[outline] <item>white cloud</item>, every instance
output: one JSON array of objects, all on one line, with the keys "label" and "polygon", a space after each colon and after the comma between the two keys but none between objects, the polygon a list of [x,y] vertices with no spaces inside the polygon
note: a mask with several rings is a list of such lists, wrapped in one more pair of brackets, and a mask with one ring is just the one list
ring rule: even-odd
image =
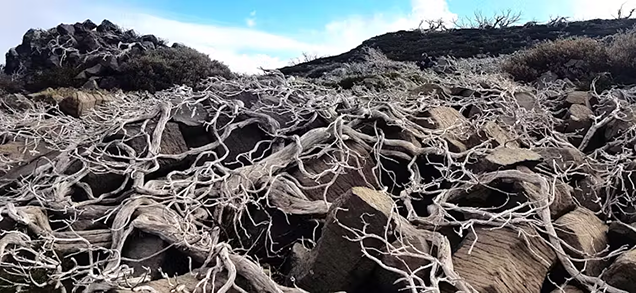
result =
[{"label": "white cloud", "polygon": [[256,25],[256,21],[255,17],[256,15],[256,11],[252,11],[250,14],[251,17],[246,19],[246,23],[249,28],[254,27]]},{"label": "white cloud", "polygon": [[277,68],[287,65],[291,58],[299,56],[304,52],[323,56],[342,53],[351,49],[370,37],[392,31],[415,28],[422,19],[444,18],[448,20],[456,17],[449,9],[445,0],[412,0],[412,11],[405,15],[391,15],[379,14],[368,16],[356,15],[327,23],[322,29],[314,30],[312,34],[295,38],[264,32],[254,28],[256,11],[252,11],[247,22],[248,28],[198,24],[193,22],[181,21],[158,16],[153,12],[119,3],[102,5],[78,0],[24,0],[10,2],[5,7],[5,16],[0,19],[0,50],[5,51],[19,43],[24,33],[30,28],[49,28],[61,23],[72,23],[89,19],[99,22],[103,19],[107,19],[126,28],[131,28],[142,34],[154,34],[171,42],[179,42],[195,48],[228,65],[233,71],[251,73],[259,72],[258,68]]},{"label": "white cloud", "polygon": [[623,6],[623,13],[629,13],[630,9],[636,8],[636,0],[606,0],[602,1],[594,0],[571,0],[572,16],[575,19],[595,19],[597,18],[608,19],[616,17],[619,9]]}]

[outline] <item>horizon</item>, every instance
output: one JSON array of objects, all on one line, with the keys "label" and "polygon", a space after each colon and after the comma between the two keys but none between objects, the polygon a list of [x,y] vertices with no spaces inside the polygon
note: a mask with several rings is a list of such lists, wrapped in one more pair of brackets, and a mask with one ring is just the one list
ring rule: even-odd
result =
[{"label": "horizon", "polygon": [[518,26],[529,21],[547,22],[551,17],[560,16],[569,17],[570,21],[613,18],[621,6],[626,12],[636,7],[636,0],[609,0],[601,3],[592,0],[551,2],[547,0],[540,0],[530,3],[520,0],[507,1],[495,0],[402,0],[398,1],[354,0],[344,3],[328,0],[300,5],[288,0],[279,0],[276,5],[252,0],[216,3],[197,0],[182,1],[177,3],[166,0],[153,1],[143,0],[88,1],[70,0],[28,0],[9,3],[5,18],[0,19],[0,52],[0,64],[4,64],[6,51],[20,43],[25,32],[31,28],[48,29],[63,23],[74,23],[90,19],[96,23],[106,19],[126,29],[132,29],[141,34],[152,34],[171,43],[177,42],[192,47],[229,66],[233,72],[253,74],[260,72],[259,68],[273,69],[286,66],[304,54],[315,56],[332,56],[349,51],[371,37],[401,30],[416,29],[421,21],[431,19],[443,19],[447,22],[457,18],[471,18],[477,10],[484,15],[489,16],[507,9],[522,13]]}]

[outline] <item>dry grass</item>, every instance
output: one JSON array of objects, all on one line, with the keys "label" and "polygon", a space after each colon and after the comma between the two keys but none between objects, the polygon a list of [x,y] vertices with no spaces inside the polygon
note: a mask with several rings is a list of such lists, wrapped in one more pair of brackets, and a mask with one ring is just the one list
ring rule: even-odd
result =
[{"label": "dry grass", "polygon": [[556,74],[561,78],[567,78],[583,85],[587,84],[596,77],[606,72],[610,73],[615,82],[626,83],[633,83],[636,70],[636,29],[618,33],[602,40],[598,40],[586,37],[570,38],[544,42],[526,50],[520,51],[513,54],[502,64],[503,71],[511,75],[514,79],[527,82],[535,81],[544,73],[550,71]]},{"label": "dry grass", "polygon": [[516,79],[528,82],[533,81],[540,77],[544,72],[551,71],[560,77],[575,80],[585,79],[591,74],[598,72],[602,72],[608,63],[608,57],[604,46],[599,41],[589,38],[571,38],[569,39],[563,39],[541,43],[529,49],[515,53],[503,64],[503,70],[509,73]]}]

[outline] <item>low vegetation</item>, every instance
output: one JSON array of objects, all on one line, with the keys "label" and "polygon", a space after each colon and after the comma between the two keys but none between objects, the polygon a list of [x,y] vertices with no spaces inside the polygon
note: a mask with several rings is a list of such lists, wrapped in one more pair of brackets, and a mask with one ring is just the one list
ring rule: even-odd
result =
[{"label": "low vegetation", "polygon": [[633,75],[636,71],[636,30],[629,30],[600,40],[584,37],[569,38],[543,42],[528,49],[511,54],[503,64],[501,68],[515,79],[520,81],[531,82],[536,80],[542,75],[548,72],[555,74],[560,78],[567,78],[582,85],[588,84],[595,78],[608,72],[616,82],[635,82]]},{"label": "low vegetation", "polygon": [[185,85],[193,87],[204,77],[215,76],[221,76],[228,79],[232,77],[232,72],[226,65],[218,61],[210,59],[207,55],[185,46],[180,45],[172,48],[161,48],[144,52],[143,54],[135,58],[132,58],[122,66],[122,72],[118,78],[120,82],[122,89],[129,90],[146,90],[152,92],[169,88],[175,85]]}]

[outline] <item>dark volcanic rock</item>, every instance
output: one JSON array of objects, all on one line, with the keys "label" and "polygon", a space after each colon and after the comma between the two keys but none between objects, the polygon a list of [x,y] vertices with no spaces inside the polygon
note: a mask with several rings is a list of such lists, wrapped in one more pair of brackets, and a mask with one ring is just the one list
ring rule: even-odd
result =
[{"label": "dark volcanic rock", "polygon": [[[105,77],[120,72],[122,63],[132,53],[162,48],[167,46],[153,35],[138,36],[133,30],[122,31],[118,26],[105,19],[99,26],[88,19],[82,23],[68,24],[60,24],[56,27],[48,30],[34,29],[28,30],[23,37],[21,44],[6,53],[6,65],[3,70],[7,74],[22,73],[28,91],[39,91],[46,87],[38,84],[37,80],[42,78],[42,74],[52,75],[55,80],[62,80],[63,86],[80,86],[88,81],[93,76]],[[127,55],[121,53],[128,48],[133,48]],[[68,84],[71,80],[74,85]]]},{"label": "dark volcanic rock", "polygon": [[563,37],[574,36],[603,37],[614,34],[621,30],[633,27],[636,23],[636,19],[605,20],[597,19],[595,20],[571,22],[566,26],[550,26],[546,25],[518,26],[501,29],[460,29],[443,32],[437,32],[423,33],[417,30],[409,31],[404,30],[380,35],[364,41],[361,45],[343,54],[314,60],[292,66],[280,68],[281,72],[287,75],[318,77],[308,75],[312,72],[318,74],[322,72],[316,68],[331,67],[340,63],[364,62],[364,49],[368,47],[380,50],[390,59],[397,61],[412,61],[420,64],[429,63],[437,58],[445,56],[452,56],[458,58],[475,57],[479,55],[492,55],[509,54],[545,40],[553,40]]}]

